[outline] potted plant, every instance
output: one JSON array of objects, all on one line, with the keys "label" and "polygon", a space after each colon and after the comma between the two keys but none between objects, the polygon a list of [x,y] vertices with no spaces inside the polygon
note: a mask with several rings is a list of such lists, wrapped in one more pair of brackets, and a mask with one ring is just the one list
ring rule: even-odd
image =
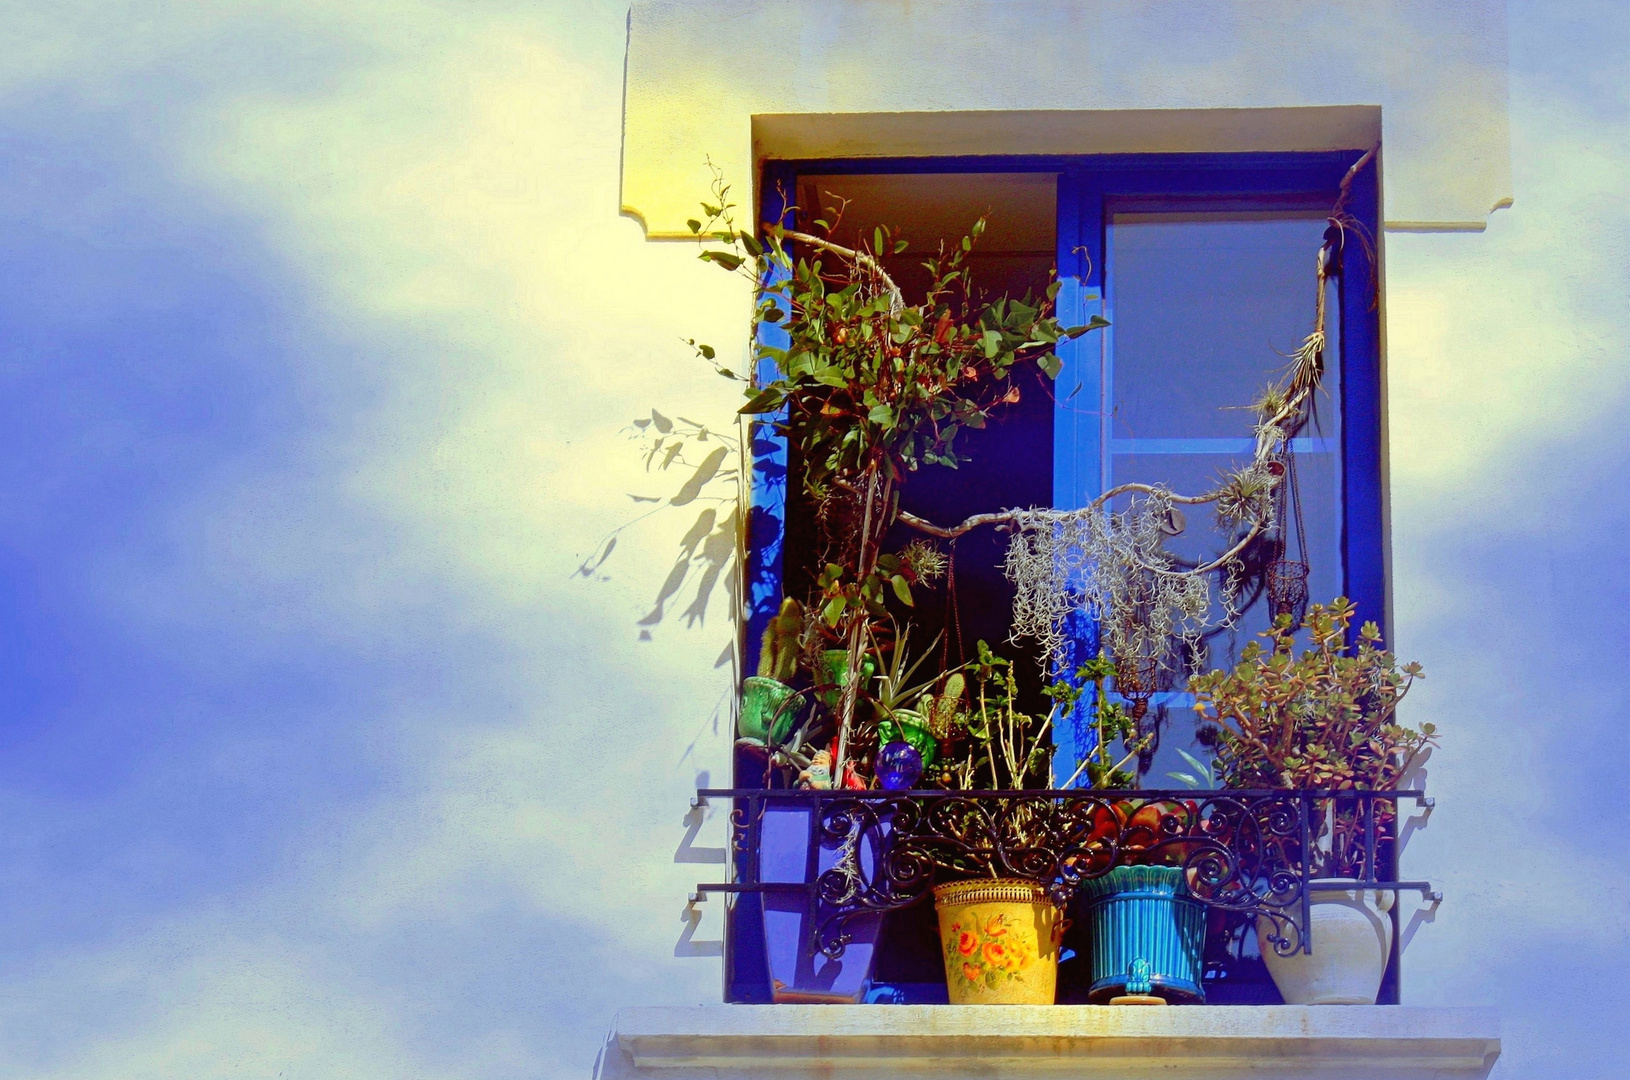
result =
[{"label": "potted plant", "polygon": [[790,685],[797,673],[800,648],[805,629],[805,616],[801,605],[794,597],[787,597],[777,615],[770,620],[762,637],[758,674],[744,679],[737,728],[737,736],[773,749],[784,744],[802,710],[804,697]]},{"label": "potted plant", "polygon": [[[1098,1003],[1119,999],[1148,1003],[1204,1001],[1201,983],[1206,917],[1203,906],[1190,895],[1182,863],[1184,846],[1167,841],[1161,830],[1161,818],[1172,811],[1181,815],[1188,809],[1155,802],[1117,800],[1098,812],[1094,835],[1115,840],[1121,860],[1105,874],[1084,878],[1078,892],[1079,912],[1088,930],[1089,1000]],[[1111,701],[1105,685],[1118,667],[1104,652],[1077,671],[1075,686],[1092,686],[1094,744],[1064,787],[1070,787],[1085,773],[1095,790],[1132,788],[1136,778],[1126,769],[1148,746],[1149,736],[1138,737],[1135,722],[1121,704]]]},{"label": "potted plant", "polygon": [[876,714],[877,747],[880,753],[891,744],[904,743],[914,751],[919,772],[932,769],[938,757],[939,745],[928,719],[917,707],[939,676],[915,684],[911,682],[931,655],[939,639],[935,639],[922,654],[913,659],[908,654],[909,624],[895,636],[895,642],[875,682],[872,698]]},{"label": "potted plant", "polygon": [[[1308,646],[1298,657],[1290,617],[1281,615],[1262,636],[1270,644],[1248,643],[1234,671],[1213,671],[1190,681],[1203,736],[1216,747],[1215,774],[1226,789],[1286,788],[1321,791],[1394,790],[1437,741],[1432,723],[1414,729],[1398,723],[1396,709],[1422,671],[1418,664],[1399,665],[1393,654],[1380,648],[1379,627],[1367,622],[1359,630],[1356,651],[1347,642],[1355,608],[1343,597],[1328,605],[1311,605],[1303,622]],[[1391,892],[1361,887],[1360,878],[1387,878],[1371,860],[1384,864],[1397,809],[1375,802],[1373,827],[1384,842],[1373,846],[1365,841],[1371,824],[1359,799],[1317,799],[1312,850],[1299,852],[1309,866],[1311,952],[1301,950],[1294,923],[1262,916],[1256,925],[1264,960],[1284,999],[1291,1004],[1374,1004],[1392,945]]]},{"label": "potted plant", "polygon": [[[1056,998],[1058,964],[1065,919],[1044,883],[1032,879],[999,876],[994,867],[954,858],[941,868],[950,879],[933,888],[949,1001],[953,1004],[1052,1004]],[[1017,709],[1018,689],[1011,662],[994,654],[985,641],[979,641],[977,659],[969,665],[973,691],[960,671],[945,678],[938,694],[926,695],[922,710],[953,744],[959,736],[964,748],[957,760],[946,762],[939,775],[948,786],[964,789],[1012,790],[1048,784],[1051,751],[1046,737],[1062,705],[1058,693],[1050,715],[1040,720]],[[1008,821],[1022,846],[1025,824],[1022,815]]]}]

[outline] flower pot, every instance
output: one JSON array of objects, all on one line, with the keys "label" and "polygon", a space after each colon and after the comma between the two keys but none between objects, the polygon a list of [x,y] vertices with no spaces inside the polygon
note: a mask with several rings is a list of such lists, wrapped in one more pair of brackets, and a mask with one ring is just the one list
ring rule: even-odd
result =
[{"label": "flower pot", "polygon": [[1090,1001],[1098,1004],[1126,993],[1129,970],[1137,959],[1147,961],[1152,994],[1176,1002],[1203,1002],[1202,974],[1206,921],[1205,908],[1190,896],[1181,866],[1118,866],[1102,877],[1081,882],[1080,890],[1090,943]]},{"label": "flower pot", "polygon": [[[1299,951],[1290,956],[1280,956],[1268,939],[1274,928],[1271,920],[1264,916],[1258,919],[1257,932],[1264,963],[1287,1004],[1375,1004],[1391,951],[1393,927],[1389,912],[1395,899],[1391,891],[1359,888],[1353,879],[1321,879],[1309,884],[1310,953]],[[1286,926],[1284,936],[1294,945],[1300,944],[1294,927]],[[1298,907],[1291,907],[1289,914],[1299,914]]]},{"label": "flower pot", "polygon": [[790,732],[802,707],[802,695],[785,684],[767,677],[751,676],[743,681],[741,706],[738,721],[738,736],[755,739],[773,745],[782,743]]},{"label": "flower pot", "polygon": [[880,746],[895,742],[905,742],[917,750],[921,756],[924,770],[932,766],[937,758],[938,744],[925,719],[916,711],[900,709],[878,721],[878,742]]},{"label": "flower pot", "polygon": [[948,996],[951,1004],[1054,1004],[1056,994],[1059,947],[1064,928],[1062,914],[1042,886],[1025,879],[992,879],[959,882],[937,886],[933,890],[947,977]]},{"label": "flower pot", "polygon": [[[833,907],[816,899],[806,890],[766,892],[762,895],[766,952],[773,1001],[780,1003],[860,1003],[869,983],[883,914],[857,914],[842,927],[851,938],[840,958],[831,959],[819,951],[815,933],[834,913]],[[812,828],[818,831],[814,808],[808,800],[767,800],[763,806],[759,842],[760,882],[809,884],[837,865],[844,852],[844,840],[812,839]],[[857,836],[857,857],[862,871],[875,880],[888,831],[886,820]]]},{"label": "flower pot", "polygon": [[[842,688],[847,685],[849,668],[847,650],[825,650],[821,655],[821,683],[820,699],[829,711],[835,712],[840,704]],[[876,671],[876,664],[870,656],[864,656],[861,665],[863,685],[871,680]]]}]

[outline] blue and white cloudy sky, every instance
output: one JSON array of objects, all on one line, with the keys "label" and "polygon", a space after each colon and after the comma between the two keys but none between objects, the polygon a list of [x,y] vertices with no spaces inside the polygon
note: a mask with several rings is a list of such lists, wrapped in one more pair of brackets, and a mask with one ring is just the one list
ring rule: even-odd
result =
[{"label": "blue and white cloudy sky", "polygon": [[[687,789],[708,766],[723,620],[639,645],[633,625],[670,564],[676,532],[661,523],[629,536],[612,581],[585,584],[570,573],[646,484],[619,428],[651,404],[708,420],[728,416],[732,392],[690,364],[675,328],[715,341],[740,333],[746,309],[728,279],[616,214],[625,4],[598,0],[143,3],[0,3],[0,1077],[488,1078],[586,1076],[617,1005],[716,998],[716,963],[673,958],[682,892],[699,868],[672,864]],[[1512,123],[1517,202],[1480,236],[1389,236],[1395,579],[1401,650],[1428,665],[1418,708],[1447,731],[1431,780],[1441,806],[1412,853],[1450,899],[1411,945],[1408,995],[1424,1002],[1500,1004],[1507,1014],[1507,1077],[1610,1077],[1621,1064],[1603,1038],[1627,1013],[1630,724],[1627,683],[1630,371],[1626,7],[1607,2],[1512,6]],[[750,42],[698,63],[741,64]]]}]

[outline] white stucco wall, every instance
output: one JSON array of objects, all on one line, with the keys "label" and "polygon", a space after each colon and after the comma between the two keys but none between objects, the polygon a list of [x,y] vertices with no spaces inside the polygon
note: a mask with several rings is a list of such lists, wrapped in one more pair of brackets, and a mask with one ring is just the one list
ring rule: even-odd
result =
[{"label": "white stucco wall", "polygon": [[[622,202],[656,240],[683,233],[682,180],[704,155],[746,171],[762,156],[923,153],[1320,148],[1356,144],[1357,114],[1260,113],[1261,123],[1213,122],[1206,112],[1121,115],[1051,110],[1263,109],[1380,104],[1385,154],[1386,324],[1396,648],[1429,670],[1411,712],[1447,733],[1429,774],[1439,810],[1406,854],[1406,874],[1441,880],[1449,897],[1440,911],[1406,915],[1405,1001],[1419,1005],[1501,1004],[1507,1019],[1507,1055],[1495,1075],[1542,1076],[1555,1069],[1612,1071],[1612,1054],[1596,1037],[1630,1002],[1607,974],[1626,954],[1625,904],[1615,900],[1585,919],[1565,882],[1586,880],[1613,896],[1627,880],[1612,826],[1630,807],[1630,790],[1595,762],[1627,745],[1613,727],[1623,675],[1609,641],[1624,641],[1625,620],[1604,599],[1625,576],[1584,554],[1609,543],[1626,511],[1610,488],[1623,450],[1611,433],[1622,405],[1624,228],[1610,224],[1625,177],[1624,48],[1582,62],[1589,45],[1623,29],[1599,8],[1547,19],[1518,7],[1512,14],[1508,129],[1506,10],[1495,3],[1307,5],[1273,3],[994,5],[965,0],[910,4],[637,4],[631,21]],[[694,59],[712,34],[788,42],[789,60],[725,82]],[[1604,990],[1600,1002],[1556,1004],[1535,986],[1576,985],[1581,978]],[[1484,224],[1485,236],[1411,235]]]},{"label": "white stucco wall", "polygon": [[[1019,4],[990,0],[834,3],[829,0],[641,0],[631,8],[627,76],[622,204],[654,238],[683,238],[695,205],[683,192],[706,179],[705,158],[734,175],[751,175],[754,158],[991,153],[1015,154],[1344,149],[1386,139],[1386,220],[1414,228],[1475,230],[1510,197],[1504,9],[1499,0],[1350,0],[1312,5],[1290,0],[1035,0]],[[721,76],[718,66],[701,61],[728,42],[779,42],[781,57]],[[848,122],[793,124],[797,114],[850,116]],[[1373,119],[1356,106],[1379,109],[1381,132]]]},{"label": "white stucco wall", "polygon": [[[0,172],[5,466],[6,609],[0,982],[0,1075],[37,1078],[586,1077],[618,1006],[718,1000],[718,961],[674,955],[685,893],[710,867],[673,862],[697,774],[725,775],[726,610],[689,629],[671,615],[641,643],[638,630],[689,521],[655,517],[626,533],[604,582],[573,577],[577,564],[653,492],[620,429],[651,407],[725,426],[734,390],[695,364],[681,339],[743,340],[749,298],[681,244],[652,244],[620,210],[625,3],[266,0],[147,9],[65,1],[0,8]],[[1411,870],[1442,882],[1447,901],[1408,946],[1405,995],[1414,1004],[1497,1004],[1506,1018],[1501,1080],[1619,1077],[1627,989],[1626,606],[1627,450],[1626,11],[1622,3],[1514,3],[1508,24],[1512,207],[1476,235],[1387,235],[1387,312],[1397,648],[1428,667],[1412,715],[1445,731],[1430,777],[1438,811],[1410,849]],[[779,63],[783,45],[725,26],[693,63],[726,92]],[[1198,94],[1223,43],[1260,29],[1247,3],[1168,49]],[[1466,43],[1416,35],[1373,47],[1455,57]],[[838,94],[845,72],[799,73]],[[717,938],[716,907],[694,938]]]}]

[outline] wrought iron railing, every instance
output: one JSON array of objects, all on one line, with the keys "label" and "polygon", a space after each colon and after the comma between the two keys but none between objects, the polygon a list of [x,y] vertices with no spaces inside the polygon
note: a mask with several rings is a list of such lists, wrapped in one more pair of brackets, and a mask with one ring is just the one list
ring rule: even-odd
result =
[{"label": "wrought iron railing", "polygon": [[[1410,801],[1427,814],[1433,802],[1419,790],[1144,790],[906,791],[701,789],[694,805],[731,800],[734,881],[698,884],[692,903],[711,893],[804,893],[815,918],[813,946],[829,958],[839,958],[851,939],[845,927],[856,915],[889,913],[918,903],[941,881],[987,876],[1028,878],[1044,885],[1058,904],[1068,904],[1083,881],[1103,876],[1119,865],[1156,863],[1183,866],[1190,893],[1203,905],[1268,928],[1261,945],[1286,956],[1311,949],[1310,888],[1316,880],[1341,879],[1350,888],[1415,891],[1434,903],[1440,898],[1429,882],[1395,880],[1400,802]],[[766,811],[801,812],[808,825],[802,844],[803,872],[766,877],[762,858]]]}]

